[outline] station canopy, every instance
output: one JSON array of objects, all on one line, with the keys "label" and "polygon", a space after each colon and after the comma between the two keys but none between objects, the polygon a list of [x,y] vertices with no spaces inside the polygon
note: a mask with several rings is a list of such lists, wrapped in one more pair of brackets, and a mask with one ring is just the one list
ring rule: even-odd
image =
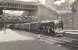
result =
[{"label": "station canopy", "polygon": [[[10,2],[11,3],[12,2],[12,3],[16,1],[18,3],[18,2],[24,5],[24,2],[26,2],[25,4],[27,3],[27,6],[28,4],[30,5],[29,3],[33,4],[31,2],[36,2],[37,0],[0,0],[1,3],[3,1],[3,2]],[[24,11],[20,11],[20,10],[3,10],[4,13],[6,13],[6,14],[16,15],[16,16],[19,16],[22,15],[24,13]],[[28,2],[28,3],[27,2]],[[15,3],[14,3],[15,4]],[[10,5],[11,5],[11,4]]]},{"label": "station canopy", "polygon": [[18,1],[29,2],[37,2],[39,0],[0,0],[1,1]]}]

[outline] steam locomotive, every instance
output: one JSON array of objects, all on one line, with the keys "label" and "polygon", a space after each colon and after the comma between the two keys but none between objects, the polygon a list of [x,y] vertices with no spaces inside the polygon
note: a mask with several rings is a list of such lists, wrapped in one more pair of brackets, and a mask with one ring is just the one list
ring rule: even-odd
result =
[{"label": "steam locomotive", "polygon": [[[56,35],[54,34],[59,33],[59,32],[55,30],[57,30],[57,27],[60,32],[59,28],[60,29],[61,29],[62,32],[63,28],[63,24],[60,23],[56,24],[55,25],[54,21],[43,21],[41,22],[37,22],[27,23],[23,23],[11,24],[9,27],[9,28],[14,29],[24,30],[27,31],[31,32],[40,33],[51,35]],[[61,26],[58,26],[59,25]]]}]

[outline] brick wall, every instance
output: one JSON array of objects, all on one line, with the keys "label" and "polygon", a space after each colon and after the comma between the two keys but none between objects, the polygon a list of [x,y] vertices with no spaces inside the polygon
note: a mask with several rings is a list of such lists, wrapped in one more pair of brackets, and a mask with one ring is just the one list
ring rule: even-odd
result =
[{"label": "brick wall", "polygon": [[74,13],[62,15],[64,24],[64,29],[67,30],[78,30],[78,12],[76,12]]},{"label": "brick wall", "polygon": [[57,15],[56,12],[42,5],[40,5],[39,8],[38,12],[39,10],[39,14],[40,20],[52,20],[56,19]]},{"label": "brick wall", "polygon": [[[39,21],[48,20],[52,20],[56,19],[57,15],[54,11],[42,5],[39,5],[38,9],[33,11],[30,11],[28,15],[27,14],[27,12],[26,12],[22,15],[26,15],[29,16],[27,15],[31,16],[34,16],[34,18],[32,17],[33,20]],[[36,17],[38,18],[35,18]]]}]

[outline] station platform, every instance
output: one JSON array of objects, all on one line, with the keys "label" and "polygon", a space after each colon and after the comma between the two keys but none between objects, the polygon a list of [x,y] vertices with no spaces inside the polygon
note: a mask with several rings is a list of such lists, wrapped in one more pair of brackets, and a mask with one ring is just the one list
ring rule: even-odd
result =
[{"label": "station platform", "polygon": [[36,39],[33,37],[31,37],[27,35],[28,36],[24,36],[22,35],[17,33],[17,32],[10,29],[5,29],[7,30],[0,31],[0,42],[4,42],[13,41],[25,40],[29,40]]},{"label": "station platform", "polygon": [[66,37],[77,38],[78,40],[78,30],[64,30],[65,34]]}]

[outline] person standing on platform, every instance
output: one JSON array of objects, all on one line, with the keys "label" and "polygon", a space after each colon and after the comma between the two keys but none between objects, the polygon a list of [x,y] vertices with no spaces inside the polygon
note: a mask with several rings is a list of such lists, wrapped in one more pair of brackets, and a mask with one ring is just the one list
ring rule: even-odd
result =
[{"label": "person standing on platform", "polygon": [[4,25],[3,22],[3,11],[1,7],[0,9],[0,29],[1,31]]}]

